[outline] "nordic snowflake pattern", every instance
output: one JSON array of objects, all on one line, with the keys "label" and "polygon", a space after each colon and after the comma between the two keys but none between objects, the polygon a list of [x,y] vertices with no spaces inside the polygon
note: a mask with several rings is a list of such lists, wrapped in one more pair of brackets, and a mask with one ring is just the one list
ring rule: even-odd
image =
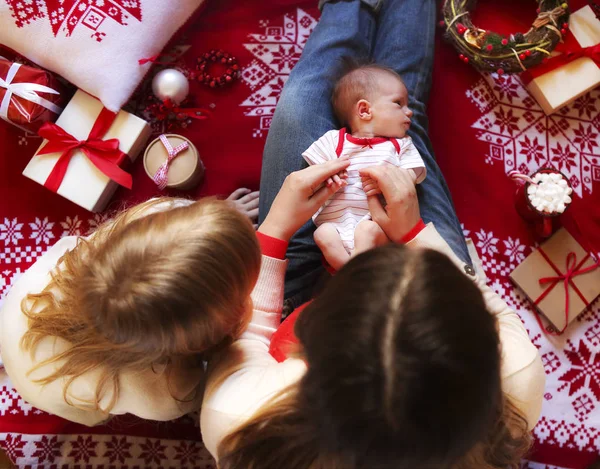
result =
[{"label": "nordic snowflake pattern", "polygon": [[493,74],[484,74],[482,78],[466,92],[467,97],[474,103],[481,112],[481,117],[471,126],[477,131],[476,135],[479,140],[489,144],[489,150],[485,157],[485,162],[491,165],[497,163],[503,164],[506,173],[515,170],[529,174],[544,166],[551,166],[561,171],[570,181],[577,194],[592,193],[593,181],[600,181],[600,90],[595,90],[579,98],[572,104],[561,109],[555,114],[547,116],[526,89],[516,75],[500,76]]},{"label": "nordic snowflake pattern", "polygon": [[[533,251],[534,247],[525,245],[518,238],[510,237],[503,239],[484,229],[471,232],[491,287],[520,315],[534,344],[539,350],[547,379],[541,420],[533,431],[537,444],[573,449],[586,453],[600,453],[600,301],[596,300],[587,311],[574,320],[563,336],[556,338],[545,335],[540,329],[534,314],[534,307],[521,291],[512,284],[509,274]],[[531,464],[531,468],[544,467]]]},{"label": "nordic snowflake pattern", "polygon": [[91,38],[100,43],[107,34],[99,29],[106,19],[110,19],[126,26],[128,21],[132,17],[142,22],[141,0],[5,0],[9,6],[17,27],[21,28],[33,22],[46,18],[50,23],[54,37],[62,32],[69,37],[80,24],[93,31]]},{"label": "nordic snowflake pattern", "polygon": [[15,218],[11,220],[7,218],[4,218],[4,222],[0,224],[0,241],[4,241],[4,245],[8,245],[12,244],[17,245],[19,241],[23,239],[23,234],[22,236],[21,230],[23,226],[23,223],[17,223],[17,219]]},{"label": "nordic snowflake pattern", "polygon": [[274,111],[284,85],[287,80],[292,69],[299,59],[309,36],[318,21],[301,9],[297,9],[296,15],[289,14],[284,16],[282,25],[268,25],[268,21],[261,21],[260,26],[264,29],[263,33],[249,35],[251,42],[244,44],[245,48],[252,53],[255,59],[242,69],[242,79],[251,88],[252,94],[240,105],[245,108],[244,115],[260,119],[258,127],[254,129],[253,137],[258,138],[264,137],[268,131]]},{"label": "nordic snowflake pattern", "polygon": [[49,244],[51,240],[55,238],[55,236],[53,232],[54,222],[49,222],[47,217],[42,220],[36,217],[35,222],[29,224],[32,230],[30,237],[30,239],[34,239],[36,244],[44,243]]},{"label": "nordic snowflake pattern", "polygon": [[[84,467],[92,469],[105,469],[109,467],[131,468],[140,467],[156,469],[175,467],[187,469],[215,469],[214,461],[201,442],[176,439],[162,439],[116,435],[70,435],[2,433],[0,437],[0,446],[19,467],[53,467],[57,469],[69,469],[75,467]],[[11,287],[30,266],[60,238],[64,236],[87,234],[94,230],[107,219],[107,214],[91,214],[87,220],[77,216],[67,216],[61,220],[52,220],[47,217],[35,218],[32,222],[17,218],[0,218],[0,308]],[[62,425],[61,421],[53,421],[51,416],[27,403],[13,388],[0,360],[0,418],[23,418],[35,428],[38,418],[45,429],[54,424],[58,433]],[[181,424],[198,432],[199,416],[197,412],[180,419]]]}]

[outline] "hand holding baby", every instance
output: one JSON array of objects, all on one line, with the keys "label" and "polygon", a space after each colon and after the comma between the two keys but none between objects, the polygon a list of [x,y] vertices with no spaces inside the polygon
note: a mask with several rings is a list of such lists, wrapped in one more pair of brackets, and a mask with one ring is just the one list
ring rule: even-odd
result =
[{"label": "hand holding baby", "polygon": [[[360,173],[368,198],[369,209],[373,220],[380,226],[392,242],[400,242],[403,238],[420,220],[419,206],[416,192],[414,172],[396,167],[374,166],[361,170]],[[377,194],[383,194],[386,204],[385,208]]]}]

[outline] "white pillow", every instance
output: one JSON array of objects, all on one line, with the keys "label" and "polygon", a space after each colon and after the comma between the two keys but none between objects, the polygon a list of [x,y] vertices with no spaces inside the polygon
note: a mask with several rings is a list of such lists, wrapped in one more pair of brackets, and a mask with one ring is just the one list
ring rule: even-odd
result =
[{"label": "white pillow", "polygon": [[124,105],[152,65],[148,63],[140,65],[138,60],[159,54],[172,36],[205,0],[1,0],[0,5],[0,42],[41,66],[62,76],[77,86],[100,99],[107,108],[116,112]]}]

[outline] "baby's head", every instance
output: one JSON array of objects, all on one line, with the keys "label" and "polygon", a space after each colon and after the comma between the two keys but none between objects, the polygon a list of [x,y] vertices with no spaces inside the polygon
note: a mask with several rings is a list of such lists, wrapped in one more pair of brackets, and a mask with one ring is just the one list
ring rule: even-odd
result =
[{"label": "baby's head", "polygon": [[409,129],[413,112],[408,107],[408,92],[400,76],[392,69],[376,64],[353,64],[346,63],[344,71],[335,84],[332,97],[332,105],[336,116],[342,126],[348,127],[351,133],[363,133],[367,136],[376,136],[394,138],[403,138]]}]

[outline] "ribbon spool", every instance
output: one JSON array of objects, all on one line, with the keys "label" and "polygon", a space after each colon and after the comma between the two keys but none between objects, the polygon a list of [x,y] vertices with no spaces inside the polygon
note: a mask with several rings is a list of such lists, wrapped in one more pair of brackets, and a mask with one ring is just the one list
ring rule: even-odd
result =
[{"label": "ribbon spool", "polygon": [[[205,168],[203,163],[196,148],[190,140],[180,135],[174,134],[164,134],[152,141],[148,146],[144,155],[144,167],[147,174],[157,185],[160,190],[165,188],[169,189],[186,190],[196,187],[201,181],[204,175]],[[165,164],[169,158],[169,151],[161,139],[161,137],[167,140],[170,147],[175,150],[178,146],[180,149],[175,156],[171,158],[165,172],[166,180],[163,180],[159,174],[157,183],[157,174],[161,168],[165,169]],[[181,146],[187,143],[187,149]]]}]

